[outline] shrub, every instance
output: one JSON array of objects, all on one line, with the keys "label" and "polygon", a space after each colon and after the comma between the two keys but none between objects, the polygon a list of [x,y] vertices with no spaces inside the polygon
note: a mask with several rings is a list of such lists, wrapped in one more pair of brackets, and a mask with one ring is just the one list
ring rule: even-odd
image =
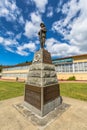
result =
[{"label": "shrub", "polygon": [[76,80],[76,77],[74,76],[72,76],[67,79],[68,80]]}]

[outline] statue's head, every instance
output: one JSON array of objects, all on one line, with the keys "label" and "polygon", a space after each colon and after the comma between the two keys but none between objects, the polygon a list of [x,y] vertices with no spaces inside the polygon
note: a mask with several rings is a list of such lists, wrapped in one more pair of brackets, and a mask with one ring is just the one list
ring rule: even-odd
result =
[{"label": "statue's head", "polygon": [[44,23],[40,23],[40,27],[45,27]]}]

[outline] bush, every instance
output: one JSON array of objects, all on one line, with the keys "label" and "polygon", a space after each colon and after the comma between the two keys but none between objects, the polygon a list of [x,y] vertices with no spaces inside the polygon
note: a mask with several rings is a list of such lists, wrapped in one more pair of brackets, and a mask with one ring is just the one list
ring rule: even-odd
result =
[{"label": "bush", "polygon": [[0,72],[1,72],[3,67],[2,66],[1,64],[0,66]]},{"label": "bush", "polygon": [[76,77],[74,76],[72,76],[67,79],[68,80],[76,80]]}]

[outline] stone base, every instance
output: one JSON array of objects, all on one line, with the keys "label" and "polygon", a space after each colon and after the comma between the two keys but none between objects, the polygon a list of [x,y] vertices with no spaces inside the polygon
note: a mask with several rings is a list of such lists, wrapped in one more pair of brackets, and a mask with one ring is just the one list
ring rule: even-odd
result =
[{"label": "stone base", "polygon": [[55,69],[55,66],[51,64],[41,63],[37,63],[30,65],[29,72],[27,78],[26,84],[33,85],[34,86],[43,87],[47,86],[47,85],[58,84],[58,81]]},{"label": "stone base", "polygon": [[40,110],[30,104],[26,102],[25,101],[23,105],[29,109],[31,112],[33,109],[33,113],[41,117],[45,116],[47,114],[51,111],[58,107],[61,103],[62,102],[62,98],[60,97],[59,97],[54,100],[49,102],[43,106],[42,110]]},{"label": "stone base", "polygon": [[46,50],[45,49],[41,49],[35,53],[34,58],[32,64],[31,66],[30,64],[29,72],[27,78],[27,80],[25,86],[25,92],[24,101],[27,103],[24,103],[28,108],[38,115],[42,117],[43,116],[44,116],[57,107],[62,103],[62,99],[60,95],[60,90],[56,73],[55,68],[55,67],[52,63],[51,57],[50,53]]},{"label": "stone base", "polygon": [[59,105],[62,103],[62,98],[60,96],[59,84],[49,85],[51,86],[41,87],[33,86],[28,84],[28,86],[26,83],[25,88],[25,94],[24,101],[26,102],[25,105],[26,106],[27,104],[27,107],[31,110],[33,110],[33,112],[40,116],[44,116],[45,115],[54,109]]},{"label": "stone base", "polygon": [[32,110],[29,109],[26,105],[26,103],[22,103],[18,104],[14,105],[14,106],[22,115],[26,117],[27,121],[31,121],[32,124],[37,125],[43,128],[44,128],[49,125],[51,124],[49,123],[52,123],[57,117],[62,116],[60,115],[64,113],[62,112],[64,112],[71,106],[69,105],[64,103],[60,105],[55,109],[46,115],[47,116],[41,117],[36,115],[36,113],[33,113]]}]

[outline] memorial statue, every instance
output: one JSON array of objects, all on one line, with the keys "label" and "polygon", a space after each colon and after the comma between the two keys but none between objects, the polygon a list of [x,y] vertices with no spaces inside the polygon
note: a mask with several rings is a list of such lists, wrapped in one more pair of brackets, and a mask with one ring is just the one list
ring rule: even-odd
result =
[{"label": "memorial statue", "polygon": [[[45,48],[44,50],[44,46],[46,38],[46,33],[47,31],[45,26],[44,23],[41,23],[40,26],[41,27],[39,33],[38,31],[38,35],[40,40],[41,49],[35,52],[32,64],[30,65],[27,78],[25,85],[24,107],[25,107],[30,110],[29,111],[33,112],[30,114],[34,113],[38,115],[38,117],[40,116],[42,117],[46,115],[47,115],[47,116],[46,120],[48,119],[48,114],[48,113],[50,118],[50,112],[54,110],[54,114],[56,112],[55,109],[62,103],[62,99],[60,95],[60,87],[58,81],[58,80],[55,69],[55,65],[52,64],[51,56],[50,52],[48,52]],[[43,121],[43,118],[39,118],[39,123]],[[38,121],[38,118],[37,119]]]},{"label": "memorial statue", "polygon": [[44,48],[44,46],[46,38],[46,31],[47,33],[46,28],[43,22],[42,24],[41,22],[40,26],[41,28],[39,32],[38,33],[40,42],[41,48]]}]

